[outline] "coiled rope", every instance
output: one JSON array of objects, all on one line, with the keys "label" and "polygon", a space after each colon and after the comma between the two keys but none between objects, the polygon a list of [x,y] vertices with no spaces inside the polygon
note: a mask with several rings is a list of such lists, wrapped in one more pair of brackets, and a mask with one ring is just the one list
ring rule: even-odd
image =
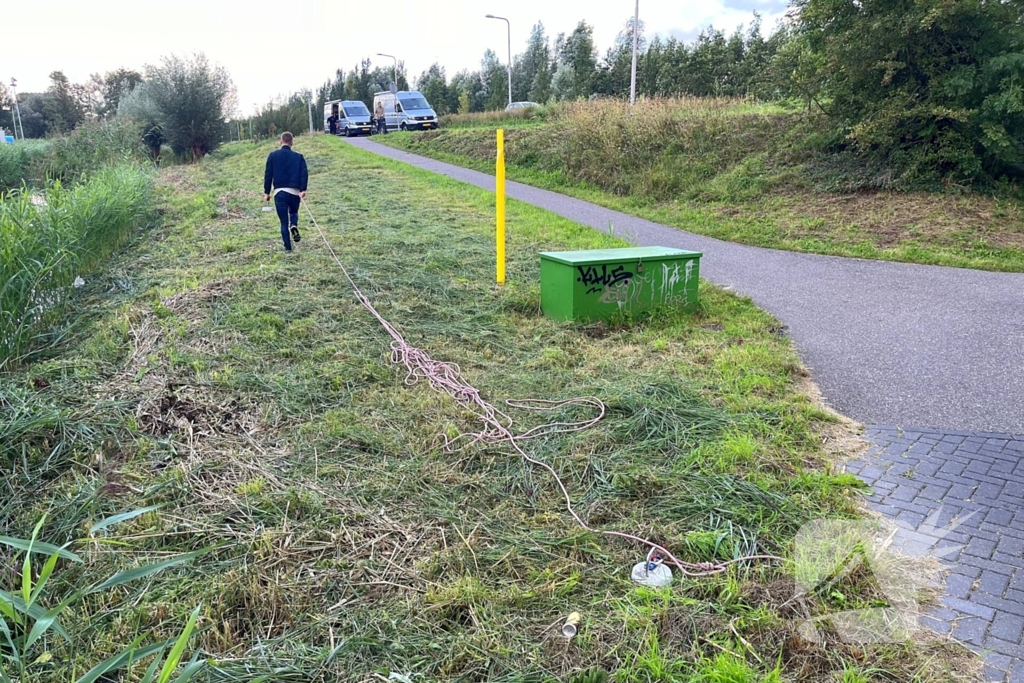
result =
[{"label": "coiled rope", "polygon": [[772,555],[750,555],[723,562],[690,563],[681,561],[660,544],[629,533],[595,528],[586,523],[575,510],[567,488],[552,466],[529,455],[519,442],[553,434],[577,432],[590,428],[602,419],[607,411],[604,403],[595,397],[584,397],[558,401],[535,399],[506,400],[509,407],[535,411],[552,411],[573,405],[589,406],[598,412],[594,418],[573,422],[551,422],[517,434],[512,432],[513,421],[511,417],[485,400],[477,389],[465,380],[457,364],[435,360],[425,351],[409,344],[397,328],[380,314],[358,286],[336,253],[303,197],[302,202],[312,223],[319,233],[331,256],[352,288],[357,300],[380,324],[391,338],[391,362],[406,369],[405,385],[412,386],[424,379],[435,391],[448,395],[458,404],[476,415],[482,425],[479,431],[450,438],[443,434],[445,452],[450,452],[478,443],[489,445],[506,444],[526,461],[548,472],[561,490],[567,511],[581,528],[590,532],[635,542],[649,549],[648,562],[655,556],[660,556],[660,561],[676,568],[689,577],[709,576],[725,572],[731,564],[756,560],[784,560]]}]

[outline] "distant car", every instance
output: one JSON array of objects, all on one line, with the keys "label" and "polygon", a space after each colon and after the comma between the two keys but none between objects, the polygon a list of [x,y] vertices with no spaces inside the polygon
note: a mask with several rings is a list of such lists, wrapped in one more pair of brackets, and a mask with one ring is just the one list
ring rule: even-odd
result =
[{"label": "distant car", "polygon": [[514,111],[529,108],[536,107],[540,107],[541,105],[537,103],[528,101],[523,101],[519,102],[514,102],[510,104],[506,107],[506,111]]}]

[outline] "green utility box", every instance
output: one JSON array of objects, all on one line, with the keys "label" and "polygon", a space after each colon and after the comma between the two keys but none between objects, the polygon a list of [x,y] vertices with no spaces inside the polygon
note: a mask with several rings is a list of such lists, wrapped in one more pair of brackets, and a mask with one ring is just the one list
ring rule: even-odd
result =
[{"label": "green utility box", "polygon": [[588,321],[606,320],[618,313],[630,314],[663,305],[689,307],[696,305],[698,295],[699,263],[702,253],[663,247],[640,247],[615,249],[541,253],[541,303],[544,314],[556,320]]}]

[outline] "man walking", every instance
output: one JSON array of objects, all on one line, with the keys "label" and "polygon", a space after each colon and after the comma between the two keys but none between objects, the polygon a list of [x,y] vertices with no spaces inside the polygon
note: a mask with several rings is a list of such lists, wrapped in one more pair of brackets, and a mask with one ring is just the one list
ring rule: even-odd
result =
[{"label": "man walking", "polygon": [[286,253],[292,251],[291,237],[297,243],[302,239],[298,229],[298,215],[301,199],[305,197],[308,179],[308,170],[304,156],[292,150],[293,136],[291,132],[283,132],[280,139],[281,148],[268,156],[265,171],[264,185],[265,201],[270,201],[272,185],[276,209],[281,222],[281,233]]},{"label": "man walking", "polygon": [[376,132],[379,134],[387,134],[386,115],[385,110],[382,102],[378,100],[374,113],[377,128]]}]

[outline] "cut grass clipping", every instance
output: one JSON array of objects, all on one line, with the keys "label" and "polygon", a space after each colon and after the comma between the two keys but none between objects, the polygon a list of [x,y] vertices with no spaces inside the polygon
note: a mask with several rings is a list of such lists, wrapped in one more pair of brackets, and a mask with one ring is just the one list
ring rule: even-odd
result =
[{"label": "cut grass clipping", "polygon": [[[636,586],[628,574],[645,549],[582,531],[571,522],[552,479],[503,448],[476,447],[446,455],[441,439],[474,429],[473,417],[422,384],[410,386],[389,362],[388,337],[363,310],[307,224],[298,253],[285,257],[275,217],[260,213],[258,191],[267,146],[232,145],[200,166],[165,170],[161,190],[168,222],[83,289],[93,319],[67,351],[4,378],[0,411],[19,405],[27,447],[4,453],[0,522],[9,535],[26,538],[47,509],[38,537],[82,554],[83,564],[58,563],[46,605],[122,570],[212,548],[209,553],[83,604],[63,623],[71,641],[47,640],[48,661],[31,666],[24,681],[65,680],[118,653],[142,633],[146,645],[177,638],[198,605],[197,629],[180,661],[210,661],[194,680],[225,681],[453,680],[698,681],[956,680],[961,663],[945,644],[919,643],[861,647],[803,642],[795,634],[800,620],[829,606],[815,598],[794,601],[795,585],[787,567],[760,563],[660,590]],[[609,416],[589,431],[530,441],[530,453],[555,467],[589,524],[647,535],[689,561],[721,561],[756,551],[787,555],[796,530],[809,518],[854,516],[853,479],[832,472],[829,437],[846,431],[802,393],[803,371],[777,322],[747,301],[705,285],[697,313],[662,311],[627,324],[581,326],[551,322],[539,312],[538,250],[614,247],[614,239],[513,201],[510,207],[509,285],[493,286],[493,195],[351,149],[339,139],[298,139],[311,169],[310,205],[358,284],[410,342],[451,363],[496,406],[506,398],[598,396],[609,406]],[[104,530],[103,543],[75,541],[99,518],[162,505]],[[583,614],[578,636],[567,641],[559,625],[573,610]],[[872,598],[870,584],[843,587],[849,606]],[[510,408],[521,429],[548,420]],[[49,455],[69,434],[74,437],[58,459]],[[108,403],[100,415],[88,408],[98,399]],[[17,580],[3,573],[5,590]]]},{"label": "cut grass clipping", "polygon": [[494,127],[506,126],[506,159],[510,178],[697,233],[746,244],[805,252],[1017,272],[1024,271],[1024,196],[1019,185],[1002,185],[987,195],[956,187],[937,192],[903,185],[898,173],[848,152],[839,152],[826,122],[776,105],[760,105],[742,100],[688,99],[644,100],[633,107],[615,100],[561,104],[510,122],[494,112],[450,117],[459,128],[375,137],[375,141],[493,174],[495,157]]}]

